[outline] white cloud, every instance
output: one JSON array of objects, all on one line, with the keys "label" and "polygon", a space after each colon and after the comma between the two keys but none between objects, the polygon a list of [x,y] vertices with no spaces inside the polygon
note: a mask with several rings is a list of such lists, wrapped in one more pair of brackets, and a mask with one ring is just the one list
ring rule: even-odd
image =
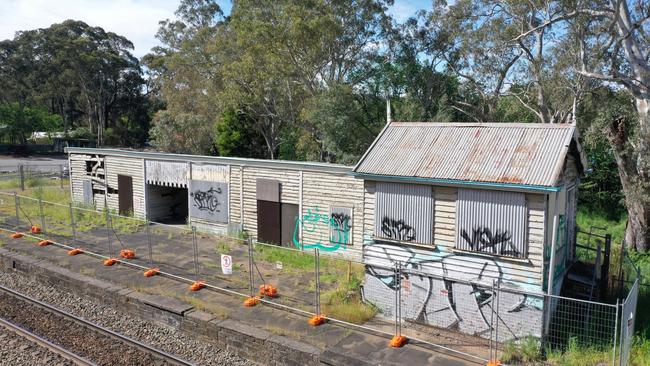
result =
[{"label": "white cloud", "polygon": [[81,20],[92,26],[99,26],[106,30],[127,37],[135,46],[134,55],[140,57],[149,52],[152,47],[158,44],[155,35],[159,27],[158,21],[174,17],[173,13],[178,5],[179,0],[67,0],[63,1],[33,0],[14,1],[10,0],[0,0],[0,14],[4,15],[0,26],[0,39],[12,39],[17,31],[48,27],[54,23],[59,23],[67,19]]}]

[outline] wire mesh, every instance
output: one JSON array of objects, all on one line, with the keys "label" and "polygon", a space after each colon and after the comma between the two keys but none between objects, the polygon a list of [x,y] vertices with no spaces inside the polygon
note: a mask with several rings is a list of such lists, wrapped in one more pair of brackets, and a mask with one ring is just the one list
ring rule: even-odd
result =
[{"label": "wire mesh", "polygon": [[[43,214],[48,234],[67,242],[75,241],[77,247],[103,255],[109,256],[109,239],[114,249],[113,256],[122,248],[135,249],[136,258],[128,261],[146,268],[156,267],[169,274],[185,280],[201,280],[216,288],[248,295],[252,283],[253,295],[259,295],[259,286],[269,284],[277,288],[279,296],[264,298],[276,304],[308,314],[321,313],[331,319],[388,335],[397,333],[396,324],[401,324],[400,333],[417,343],[471,356],[483,360],[512,356],[513,349],[524,347],[537,349],[541,352],[561,352],[574,345],[584,345],[613,350],[617,331],[617,306],[561,297],[522,292],[503,284],[494,285],[487,281],[459,281],[425,272],[404,264],[398,279],[391,263],[373,262],[372,266],[367,265],[368,257],[363,260],[339,256],[334,253],[320,252],[319,281],[316,281],[316,262],[313,251],[256,243],[250,246],[245,236],[222,235],[193,232],[189,226],[152,223],[136,218],[124,217],[113,212],[98,211],[91,207],[60,205],[43,200]],[[38,199],[2,194],[0,198],[0,210],[3,226],[27,231],[32,224],[40,222],[41,210]],[[221,261],[222,254],[230,256],[232,273],[228,274]],[[320,312],[317,307],[320,298]]]}]

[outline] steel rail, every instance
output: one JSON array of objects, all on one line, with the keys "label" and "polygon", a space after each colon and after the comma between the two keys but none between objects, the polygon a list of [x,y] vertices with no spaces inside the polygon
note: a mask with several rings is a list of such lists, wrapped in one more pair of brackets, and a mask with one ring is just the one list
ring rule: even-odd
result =
[{"label": "steel rail", "polygon": [[16,298],[42,308],[48,311],[63,317],[85,327],[112,338],[116,338],[130,346],[134,347],[146,353],[152,354],[157,357],[173,365],[180,365],[185,366],[194,364],[179,358],[173,355],[152,347],[126,336],[96,324],[70,313],[43,302],[1,285],[0,290]]},{"label": "steel rail", "polygon": [[53,343],[46,339],[15,324],[4,319],[0,318],[0,325],[18,335],[54,353],[55,353],[79,366],[97,366],[97,364],[86,359]]}]

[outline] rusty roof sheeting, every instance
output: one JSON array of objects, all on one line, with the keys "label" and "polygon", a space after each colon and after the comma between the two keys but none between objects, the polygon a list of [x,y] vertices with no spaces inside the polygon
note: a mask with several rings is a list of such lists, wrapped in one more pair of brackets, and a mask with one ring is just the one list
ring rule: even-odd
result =
[{"label": "rusty roof sheeting", "polygon": [[576,138],[574,125],[560,124],[516,123],[443,123],[421,122],[393,122],[385,128],[354,169],[355,173],[379,175],[480,182],[503,183],[543,186],[555,186],[557,179],[558,170],[562,165],[572,139]]}]

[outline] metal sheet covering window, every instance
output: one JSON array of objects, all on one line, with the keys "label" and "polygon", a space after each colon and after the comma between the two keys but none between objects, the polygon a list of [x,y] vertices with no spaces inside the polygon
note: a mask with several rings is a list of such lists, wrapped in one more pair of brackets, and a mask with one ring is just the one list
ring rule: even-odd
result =
[{"label": "metal sheet covering window", "polygon": [[473,251],[519,258],[527,258],[527,253],[526,233],[527,219],[526,199],[524,193],[471,189],[459,189],[458,193],[456,226],[457,230],[456,248],[463,250]]},{"label": "metal sheet covering window", "polygon": [[377,182],[376,189],[375,237],[424,244],[433,244],[433,200],[432,187],[428,185],[406,184],[382,182]]},{"label": "metal sheet covering window", "polygon": [[330,207],[330,243],[347,245],[351,243],[350,237],[352,222],[352,209],[343,207]]}]

